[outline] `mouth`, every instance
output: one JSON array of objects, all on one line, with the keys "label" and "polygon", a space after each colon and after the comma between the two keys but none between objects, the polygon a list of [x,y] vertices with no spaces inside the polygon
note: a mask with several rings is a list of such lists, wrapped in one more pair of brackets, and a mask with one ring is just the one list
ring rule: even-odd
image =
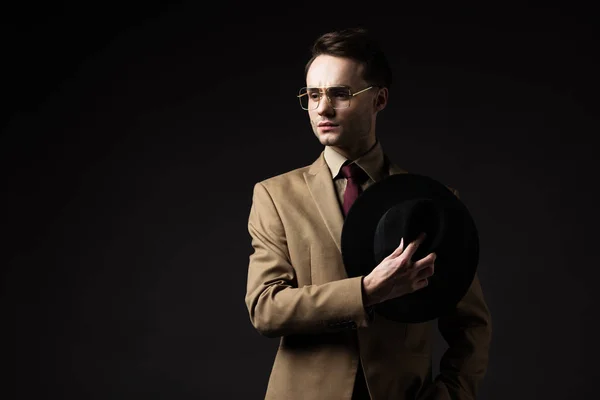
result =
[{"label": "mouth", "polygon": [[326,123],[320,123],[318,124],[318,128],[323,131],[327,131],[334,130],[339,127],[337,124],[335,124],[328,122],[324,122]]}]

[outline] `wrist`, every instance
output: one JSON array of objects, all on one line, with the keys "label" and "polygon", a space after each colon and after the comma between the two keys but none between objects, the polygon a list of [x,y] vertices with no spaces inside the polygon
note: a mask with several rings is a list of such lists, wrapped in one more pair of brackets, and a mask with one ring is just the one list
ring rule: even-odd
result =
[{"label": "wrist", "polygon": [[367,275],[361,280],[362,284],[362,291],[363,305],[366,307],[370,307],[374,305],[376,303],[373,301],[372,294],[372,284],[369,276]]}]

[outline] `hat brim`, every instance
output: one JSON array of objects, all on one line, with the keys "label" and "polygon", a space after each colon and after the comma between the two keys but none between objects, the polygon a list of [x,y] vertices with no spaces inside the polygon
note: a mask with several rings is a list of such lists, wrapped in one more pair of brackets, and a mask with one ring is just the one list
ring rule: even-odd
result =
[{"label": "hat brim", "polygon": [[[429,177],[415,174],[403,173],[391,175],[372,185],[359,196],[353,204],[344,222],[341,238],[341,248],[343,261],[348,277],[367,276],[377,265],[374,247],[374,239],[377,226],[382,216],[392,207],[407,200],[420,199],[432,199],[445,213],[445,232],[443,239],[435,250],[436,256],[434,275],[430,278],[428,286],[406,295],[380,303],[375,306],[375,312],[391,320],[409,323],[416,323],[429,321],[450,313],[467,292],[475,276],[479,257],[479,238],[477,228],[469,211],[463,203],[448,187]],[[415,238],[404,238],[405,248]]]}]

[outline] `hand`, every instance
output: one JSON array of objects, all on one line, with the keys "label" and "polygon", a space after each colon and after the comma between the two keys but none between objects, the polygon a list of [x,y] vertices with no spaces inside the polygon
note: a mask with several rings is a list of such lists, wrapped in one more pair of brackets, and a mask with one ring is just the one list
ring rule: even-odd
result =
[{"label": "hand", "polygon": [[399,246],[366,276],[363,278],[363,285],[365,296],[365,306],[369,306],[408,294],[428,286],[428,278],[434,274],[434,264],[436,257],[436,253],[430,253],[425,257],[415,262],[410,261],[412,256],[425,238],[425,234],[421,233],[417,239],[410,243],[404,250],[404,241],[402,238]]}]

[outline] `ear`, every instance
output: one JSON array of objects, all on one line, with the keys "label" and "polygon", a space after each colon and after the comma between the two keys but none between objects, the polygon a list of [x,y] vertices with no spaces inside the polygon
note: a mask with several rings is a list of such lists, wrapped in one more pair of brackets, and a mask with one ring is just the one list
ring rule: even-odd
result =
[{"label": "ear", "polygon": [[374,99],[374,102],[375,112],[378,112],[382,110],[386,107],[388,100],[388,88],[383,87],[385,88],[379,88],[378,92]]}]

